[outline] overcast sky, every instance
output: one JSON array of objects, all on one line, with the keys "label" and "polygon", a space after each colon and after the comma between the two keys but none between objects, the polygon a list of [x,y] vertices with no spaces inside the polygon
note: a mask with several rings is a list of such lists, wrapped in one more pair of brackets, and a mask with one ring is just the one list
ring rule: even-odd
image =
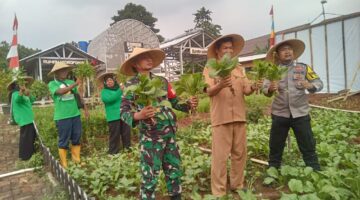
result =
[{"label": "overcast sky", "polygon": [[[117,14],[117,10],[123,9],[126,4],[130,2],[142,5],[158,19],[155,27],[160,29],[160,34],[167,39],[171,38],[182,33],[186,30],[194,27],[193,14],[203,6],[212,11],[212,15],[213,23],[221,25],[223,29],[221,34],[236,33],[243,35],[245,39],[249,39],[269,33],[271,23],[269,13],[272,4],[274,6],[275,20],[275,28],[277,32],[281,30],[310,22],[319,15],[322,11],[320,0],[175,0],[137,0],[133,1],[121,0],[0,0],[0,40],[11,41],[12,35],[12,25],[15,11],[17,15],[19,23],[18,37],[19,43],[28,47],[46,49],[61,43],[73,41],[90,40],[106,29],[112,21],[111,17]],[[340,14],[344,15],[356,12],[360,12],[360,0],[327,0],[327,4],[325,4],[325,11],[329,13]],[[332,15],[327,15],[327,17],[335,17]]]}]

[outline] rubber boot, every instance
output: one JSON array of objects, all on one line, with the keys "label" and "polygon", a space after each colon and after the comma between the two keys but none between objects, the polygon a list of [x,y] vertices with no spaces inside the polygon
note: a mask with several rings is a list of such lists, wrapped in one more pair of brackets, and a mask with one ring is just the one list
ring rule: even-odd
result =
[{"label": "rubber boot", "polygon": [[59,151],[60,163],[62,167],[66,169],[67,167],[67,150],[65,149],[58,149]]},{"label": "rubber boot", "polygon": [[73,145],[71,148],[71,153],[73,162],[76,163],[80,163],[80,154],[81,146],[79,145]]}]

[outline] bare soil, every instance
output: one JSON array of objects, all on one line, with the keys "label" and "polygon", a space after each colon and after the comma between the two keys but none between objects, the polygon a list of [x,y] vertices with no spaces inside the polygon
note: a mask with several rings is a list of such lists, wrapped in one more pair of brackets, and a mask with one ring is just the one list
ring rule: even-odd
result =
[{"label": "bare soil", "polygon": [[325,94],[310,94],[308,95],[309,99],[309,103],[312,104],[321,106],[334,108],[348,110],[356,111],[360,111],[360,93],[352,96],[348,97],[346,101],[342,100],[342,99],[328,103],[327,101],[337,96],[339,96],[339,94],[333,94],[327,93]]}]

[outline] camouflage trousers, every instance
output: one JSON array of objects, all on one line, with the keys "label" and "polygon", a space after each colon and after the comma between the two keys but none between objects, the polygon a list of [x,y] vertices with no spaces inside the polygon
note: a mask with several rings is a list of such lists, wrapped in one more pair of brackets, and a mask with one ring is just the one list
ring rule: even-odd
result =
[{"label": "camouflage trousers", "polygon": [[175,141],[175,134],[171,132],[167,134],[155,139],[142,134],[140,140],[140,164],[142,176],[141,186],[140,191],[140,199],[147,200],[155,200],[155,190],[158,182],[159,174],[162,167],[165,176],[165,180],[169,195],[172,196],[180,194],[182,189],[181,186],[180,178],[182,174],[180,168],[180,164],[181,162],[178,147]]}]

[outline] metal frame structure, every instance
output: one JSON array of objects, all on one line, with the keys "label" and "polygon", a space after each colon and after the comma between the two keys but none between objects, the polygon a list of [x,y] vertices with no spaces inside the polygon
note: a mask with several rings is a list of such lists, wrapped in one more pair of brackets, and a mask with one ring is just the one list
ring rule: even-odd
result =
[{"label": "metal frame structure", "polygon": [[[40,52],[34,54],[24,58],[20,60],[21,65],[23,66],[27,74],[33,76],[35,79],[44,81],[45,82],[49,82],[53,78],[46,76],[50,71],[55,63],[61,61],[70,64],[78,64],[86,62],[92,63],[96,63],[95,70],[97,71],[101,70],[101,66],[104,62],[85,52],[78,48],[74,45],[69,43],[64,43]],[[90,81],[91,80],[87,79],[87,96],[91,95]]]},{"label": "metal frame structure", "polygon": [[326,92],[330,93],[331,91],[330,77],[329,70],[330,72],[329,65],[329,45],[328,47],[329,40],[328,36],[329,34],[328,27],[333,24],[338,22],[341,23],[341,47],[338,47],[341,49],[343,58],[342,61],[343,66],[342,69],[344,73],[344,83],[345,89],[350,89],[348,83],[349,79],[347,71],[348,71],[346,52],[346,47],[345,43],[346,39],[345,27],[344,24],[346,20],[358,18],[360,21],[360,12],[356,12],[351,14],[333,18],[331,19],[327,19],[319,23],[315,24],[307,24],[289,29],[277,32],[276,34],[277,38],[281,36],[283,38],[289,35],[294,35],[294,38],[298,38],[298,33],[301,31],[308,31],[309,46],[310,52],[310,62],[311,66],[314,66],[314,44],[315,42],[313,36],[313,29],[318,28],[323,28],[324,32],[324,44],[326,76],[325,80],[327,84]]},{"label": "metal frame structure", "polygon": [[62,61],[71,64],[77,64],[82,63],[87,61],[90,62],[96,61],[96,63],[100,64],[104,62],[85,52],[73,45],[69,43],[63,43],[65,44],[60,44],[48,49],[34,54],[24,58],[20,60],[21,65],[23,66],[26,71],[28,75],[32,75],[35,79],[40,80],[47,82],[47,78],[46,75],[51,69],[56,62]]},{"label": "metal frame structure", "polygon": [[157,36],[151,29],[141,22],[133,19],[126,19],[117,22],[97,36],[91,41],[88,48],[88,52],[92,55],[104,61],[106,65],[106,70],[113,70],[119,67],[123,63],[134,47],[154,48],[158,48],[160,43]]},{"label": "metal frame structure", "polygon": [[207,46],[216,38],[202,29],[193,29],[183,34],[166,41],[160,45],[160,48],[165,51],[166,55],[163,66],[161,71],[165,73],[165,77],[171,81],[177,79],[177,74],[183,74],[183,69],[184,63],[199,63],[203,61],[206,61],[207,57],[206,58]]}]

